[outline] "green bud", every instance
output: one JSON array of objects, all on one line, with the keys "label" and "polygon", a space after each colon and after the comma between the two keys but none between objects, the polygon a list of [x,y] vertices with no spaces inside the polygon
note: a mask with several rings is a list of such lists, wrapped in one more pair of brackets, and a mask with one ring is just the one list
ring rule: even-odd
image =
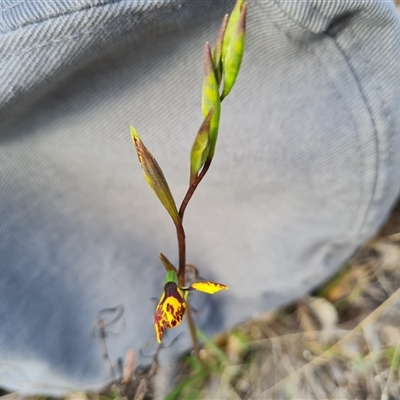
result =
[{"label": "green bud", "polygon": [[199,172],[203,166],[209,154],[210,150],[210,122],[213,115],[214,110],[212,107],[202,124],[197,134],[194,142],[192,148],[190,158],[191,165],[190,178],[190,184],[192,184],[196,178]]},{"label": "green bud", "polygon": [[224,78],[224,85],[221,100],[227,96],[233,87],[240,69],[240,67],[243,56],[245,45],[245,30],[247,10],[247,3],[244,3],[244,0],[238,0],[236,3],[228,22],[223,41],[222,50],[222,63]]},{"label": "green bud", "polygon": [[224,35],[225,33],[229,18],[229,14],[225,14],[216,42],[212,50],[212,55],[214,70],[218,86],[219,87],[222,77],[222,62],[221,58],[222,52],[222,47]]},{"label": "green bud", "polygon": [[212,159],[214,153],[217,140],[220,114],[220,100],[219,89],[215,74],[209,43],[206,42],[204,52],[204,72],[202,94],[202,105],[203,117],[206,118],[212,108],[214,111],[210,123],[210,150],[207,159]]},{"label": "green bud", "polygon": [[150,152],[145,146],[141,140],[139,135],[133,126],[131,126],[131,136],[137,152],[138,158],[144,173],[145,178],[149,185],[153,190],[173,220],[176,225],[181,223],[177,208],[164,175],[160,167],[155,159]]}]

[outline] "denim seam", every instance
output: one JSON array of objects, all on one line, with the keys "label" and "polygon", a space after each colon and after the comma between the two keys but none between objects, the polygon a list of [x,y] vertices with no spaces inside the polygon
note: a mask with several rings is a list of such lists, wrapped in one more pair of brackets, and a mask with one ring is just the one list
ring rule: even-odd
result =
[{"label": "denim seam", "polygon": [[[296,25],[305,30],[309,32],[315,33],[310,30],[310,29],[294,19],[287,11],[282,8],[279,0],[272,0],[276,7],[280,8],[279,9],[287,19]],[[314,13],[320,16],[324,21],[328,22],[328,19],[320,12],[315,8],[311,8],[310,3],[309,5],[309,0],[307,0],[303,3],[306,3],[309,9]]]},{"label": "denim seam", "polygon": [[[327,81],[332,92],[339,103],[345,115],[347,115],[347,120],[353,128],[354,132],[354,137],[357,151],[358,155],[359,163],[358,167],[362,174],[362,181],[359,188],[360,188],[356,210],[360,209],[361,202],[363,198],[363,194],[365,193],[365,174],[363,171],[364,162],[362,150],[361,151],[360,137],[359,133],[354,121],[354,118],[346,107],[337,85],[331,80],[325,67],[323,61],[319,58],[314,50],[308,49],[314,56],[318,63],[320,70],[323,71],[326,81]],[[357,219],[357,215],[354,215],[350,224],[349,230],[351,231],[354,225],[354,221]],[[337,44],[334,38],[331,38],[334,43],[337,47]]]},{"label": "denim seam", "polygon": [[[4,60],[23,54],[29,53],[32,49],[43,48],[52,44],[56,43],[60,43],[70,41],[86,35],[89,35],[93,33],[98,33],[106,30],[109,28],[96,28],[90,30],[84,31],[71,35],[62,37],[62,38],[53,39],[35,44],[24,49],[16,52],[9,52],[4,58]],[[61,15],[56,18],[62,19],[65,15]],[[44,20],[39,23],[44,23],[51,20]],[[87,12],[87,9],[86,9],[78,12],[78,13],[83,12]],[[36,25],[35,23],[30,26]]]},{"label": "denim seam", "polygon": [[[394,132],[393,125],[386,102],[381,94],[379,87],[375,80],[369,64],[360,46],[359,55],[368,72],[370,80],[373,84],[374,88],[374,94],[379,100],[381,104],[381,108],[382,112],[380,114],[387,123],[389,131],[388,139],[389,153],[389,176],[384,184],[383,191],[380,202],[388,195],[390,183],[390,177],[392,176],[393,166],[393,142]],[[373,194],[370,201],[370,205],[367,210],[364,223],[367,223],[368,216],[372,211],[372,203],[377,197],[376,189],[378,178],[378,171],[381,165],[377,162],[377,166],[376,181]],[[382,160],[382,155],[379,146],[379,136],[376,127],[374,114],[371,110],[371,116],[374,122],[376,136],[377,150],[377,161]],[[354,74],[361,91],[362,93],[362,86],[355,74]],[[354,39],[354,35],[350,35],[353,41],[353,45],[355,44]],[[368,104],[366,97],[365,99],[366,104]],[[374,224],[372,220],[370,224]],[[347,57],[343,54],[347,58]]]},{"label": "denim seam", "polygon": [[6,11],[16,7],[21,4],[26,3],[26,0],[20,0],[20,1],[11,5],[7,7],[3,8],[0,9],[0,13],[2,14]]},{"label": "denim seam", "polygon": [[[48,18],[44,18],[34,22],[30,22],[18,27],[14,29],[8,30],[7,32],[3,32],[2,35],[12,33],[26,28],[32,26],[49,21],[58,19],[72,15],[86,12],[92,9],[99,9],[110,6],[110,5],[121,4],[119,0],[113,0],[103,4],[99,4],[81,8],[78,10],[72,10],[68,12],[64,13],[57,14],[53,16]],[[24,3],[26,1],[22,1],[18,4]],[[152,5],[155,1],[151,0]],[[5,12],[1,9],[1,13]],[[142,7],[139,8],[142,9]]]},{"label": "denim seam", "polygon": [[[281,1],[279,0],[272,0],[275,5],[281,10],[286,17],[286,18],[292,22],[296,25],[309,32],[315,33],[309,27],[305,26],[300,22],[296,20],[285,10],[281,7]],[[331,21],[332,21],[332,17],[330,17],[326,15],[316,6],[311,7],[310,0],[305,0],[304,3],[306,3],[309,10],[310,10],[315,14],[319,16],[321,20],[323,20],[328,26]],[[363,9],[368,9],[371,3],[366,2],[366,3],[361,4],[363,7]]]},{"label": "denim seam", "polygon": [[[377,194],[378,174],[380,167],[379,161],[381,161],[380,142],[374,115],[365,95],[364,96],[363,86],[354,70],[350,65],[349,58],[336,40],[335,41],[343,56],[346,60],[352,74],[359,88],[360,93],[368,110],[373,122],[376,142],[376,166],[374,187],[372,195],[362,223],[360,227],[360,233],[364,226],[368,221],[368,217],[372,210],[372,204],[376,198]],[[359,50],[360,59],[363,63],[369,73],[370,78],[375,90],[375,94],[382,104],[382,116],[387,123],[389,128],[389,177],[391,176],[393,169],[393,157],[394,155],[392,147],[394,134],[393,124],[391,120],[387,105],[374,78],[369,65],[360,45]],[[383,192],[381,198],[385,198],[389,191],[390,177],[389,179],[384,184]],[[349,32],[349,36],[354,46],[356,45],[355,39],[355,35],[350,27],[346,30]],[[316,8],[315,12],[325,18],[325,16]],[[367,3],[365,8],[365,10],[371,5]]]},{"label": "denim seam", "polygon": [[[302,47],[307,51],[313,54],[314,57],[318,63],[320,69],[323,73],[331,89],[332,93],[338,101],[340,105],[352,126],[355,128],[354,121],[353,121],[350,113],[349,113],[342,100],[337,87],[330,79],[327,74],[326,70],[323,66],[322,62],[312,49],[303,45]],[[358,152],[360,167],[361,168],[363,164],[361,148],[358,134],[357,129],[353,129],[355,130],[355,139],[356,145]],[[358,205],[356,208],[356,214],[362,199],[362,194],[365,190],[364,179],[360,186],[360,192],[358,201]],[[293,39],[285,32],[268,16],[268,17],[276,28],[291,41],[293,42]],[[278,6],[278,8],[282,15],[288,19],[292,22],[295,23],[279,5],[274,2],[274,4]],[[309,29],[304,27],[299,24],[295,24],[306,32],[311,32]],[[347,65],[352,75],[354,75],[350,67],[347,61]],[[352,227],[352,223],[350,223],[349,231]],[[336,45],[337,45],[336,41],[333,39]],[[369,108],[366,109],[369,111]],[[368,212],[368,208],[366,212]]]},{"label": "denim seam", "polygon": [[[352,74],[357,84],[364,103],[371,117],[373,126],[374,127],[376,158],[376,167],[375,172],[373,192],[369,200],[367,209],[364,216],[363,221],[359,229],[358,233],[361,234],[363,229],[372,210],[372,204],[376,198],[377,194],[378,172],[380,170],[380,166],[378,162],[381,159],[380,142],[374,114],[371,109],[369,104],[364,94],[363,87],[358,77],[350,64],[349,59],[344,52],[337,41],[335,40],[339,50],[347,62],[348,67]],[[393,140],[393,126],[387,113],[387,107],[374,80],[375,89],[375,93],[382,103],[383,117],[387,121],[392,132],[389,136],[389,146],[391,147]],[[295,21],[277,4],[280,10],[294,23],[304,29],[305,28]],[[360,58],[368,70],[370,70],[364,56],[360,53]],[[393,150],[389,149],[389,155],[390,163],[393,164]],[[385,185],[384,192],[388,194],[389,186],[389,178]],[[354,35],[350,35],[354,45]],[[391,164],[390,169],[391,171],[393,168]],[[318,10],[313,10],[317,13],[318,13]],[[381,198],[384,198],[383,193]],[[348,30],[350,34],[350,29],[348,29]]]},{"label": "denim seam", "polygon": [[18,52],[10,53],[5,57],[3,58],[6,60],[12,57],[18,56],[24,54],[29,53],[31,50],[39,48],[43,48],[52,44],[70,41],[77,38],[94,33],[98,33],[103,31],[107,29],[91,29],[93,30],[83,31],[82,32],[72,35],[66,36],[62,38],[49,40],[49,41],[38,43]]}]

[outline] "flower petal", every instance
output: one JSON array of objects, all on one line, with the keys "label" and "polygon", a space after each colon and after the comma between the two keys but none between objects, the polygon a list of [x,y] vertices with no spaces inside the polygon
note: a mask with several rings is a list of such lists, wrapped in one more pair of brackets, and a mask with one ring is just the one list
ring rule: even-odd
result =
[{"label": "flower petal", "polygon": [[[161,343],[162,338],[165,330],[165,327],[163,322],[160,318],[157,322],[155,318],[154,329],[155,327],[156,336],[158,343]],[[156,313],[156,317],[157,319],[157,315]]]},{"label": "flower petal", "polygon": [[160,343],[165,329],[164,314],[162,307],[163,302],[164,304],[165,297],[165,293],[163,293],[161,297],[158,305],[156,309],[154,320],[154,326],[156,334],[157,341]]},{"label": "flower petal", "polygon": [[210,294],[213,294],[219,292],[219,291],[228,289],[229,288],[225,285],[208,281],[203,281],[205,282],[196,282],[191,285],[190,288],[199,291]]},{"label": "flower petal", "polygon": [[158,343],[162,341],[161,340],[165,330],[179,325],[182,321],[186,306],[182,290],[178,288],[177,284],[174,282],[167,282],[164,287],[164,292],[156,309],[154,321],[154,326]]}]

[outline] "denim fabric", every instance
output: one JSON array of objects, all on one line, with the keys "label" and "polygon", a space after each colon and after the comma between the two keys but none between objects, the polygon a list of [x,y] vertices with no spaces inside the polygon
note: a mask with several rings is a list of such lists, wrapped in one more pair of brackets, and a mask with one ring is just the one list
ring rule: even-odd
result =
[{"label": "denim fabric", "polygon": [[[0,42],[0,249],[1,260],[0,303],[0,386],[28,393],[60,393],[77,388],[97,389],[109,381],[98,343],[89,336],[89,327],[101,309],[123,303],[126,330],[106,339],[113,363],[133,346],[138,364],[147,363],[156,345],[152,324],[155,300],[161,294],[164,272],[156,254],[163,252],[174,262],[178,261],[175,231],[168,215],[144,181],[129,135],[129,124],[133,124],[162,167],[178,202],[186,191],[189,170],[188,153],[201,120],[202,43],[215,39],[223,13],[231,10],[232,1],[1,1]],[[186,212],[187,259],[200,267],[202,277],[227,284],[231,290],[214,296],[196,294],[193,299],[198,325],[210,335],[297,298],[333,274],[382,224],[398,194],[400,183],[400,25],[393,3],[378,1],[249,1],[247,48],[237,85],[224,103],[215,161]],[[168,332],[166,344],[181,336],[160,355],[166,365],[191,344],[184,324]]]}]

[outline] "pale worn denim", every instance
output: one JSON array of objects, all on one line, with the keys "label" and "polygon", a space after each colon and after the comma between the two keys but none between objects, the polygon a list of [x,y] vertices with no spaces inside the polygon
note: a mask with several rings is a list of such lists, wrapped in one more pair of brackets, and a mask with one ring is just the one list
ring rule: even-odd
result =
[{"label": "pale worn denim", "polygon": [[[176,263],[177,247],[172,221],[144,181],[129,135],[129,125],[134,124],[164,170],[177,201],[185,194],[189,170],[188,153],[201,120],[202,43],[214,40],[223,14],[232,9],[232,1],[209,1],[5,0],[1,1],[0,40],[0,386],[29,393],[60,393],[76,388],[97,389],[109,380],[98,345],[89,335],[89,328],[101,308],[124,304],[125,331],[107,339],[113,363],[133,346],[138,364],[147,362],[155,347],[152,322],[155,300],[161,294],[164,272],[157,255],[161,251]],[[213,296],[193,295],[198,325],[210,335],[297,298],[331,276],[381,225],[398,195],[400,182],[400,23],[393,3],[385,1],[249,1],[247,48],[237,85],[224,103],[215,162],[186,211],[187,259],[198,266],[204,278],[228,284],[231,290]],[[184,324],[166,335],[166,344],[183,331],[173,346],[163,350],[162,363],[168,363],[190,344]]]}]

